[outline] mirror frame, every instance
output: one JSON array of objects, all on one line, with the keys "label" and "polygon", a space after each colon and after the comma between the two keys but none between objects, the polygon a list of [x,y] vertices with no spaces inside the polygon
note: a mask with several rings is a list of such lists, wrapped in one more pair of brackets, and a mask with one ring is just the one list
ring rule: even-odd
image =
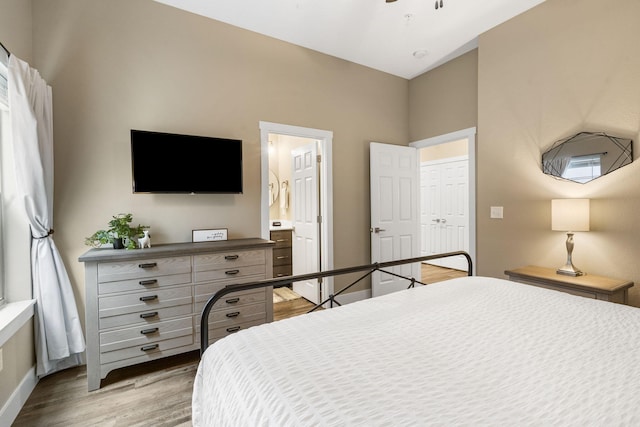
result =
[{"label": "mirror frame", "polygon": [[[603,132],[579,132],[579,133],[555,142],[551,147],[542,154],[541,159],[542,171],[546,174],[564,180],[583,184],[594,180],[632,163],[633,159],[633,140],[609,135]],[[572,160],[581,159],[583,163],[596,162],[597,166],[605,169],[601,169],[599,175],[595,176],[573,179],[565,173],[572,166]],[[609,156],[606,162],[602,161],[605,156]],[[585,146],[588,142],[592,146]]]}]

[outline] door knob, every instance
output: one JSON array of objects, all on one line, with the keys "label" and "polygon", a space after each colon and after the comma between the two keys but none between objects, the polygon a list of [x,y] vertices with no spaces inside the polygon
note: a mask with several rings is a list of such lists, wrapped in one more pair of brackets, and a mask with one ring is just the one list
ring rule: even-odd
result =
[{"label": "door knob", "polygon": [[376,228],[371,228],[370,231],[376,233],[382,232],[383,231],[387,231],[384,229],[382,229],[378,227],[374,227]]},{"label": "door knob", "polygon": [[439,223],[442,221],[439,219],[432,219],[433,222]]}]

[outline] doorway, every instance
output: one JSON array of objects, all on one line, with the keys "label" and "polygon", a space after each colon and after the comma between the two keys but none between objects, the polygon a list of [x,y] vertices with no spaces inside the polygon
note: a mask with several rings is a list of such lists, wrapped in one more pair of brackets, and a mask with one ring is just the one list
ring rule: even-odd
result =
[{"label": "doorway", "polygon": [[[409,144],[419,150],[420,168],[420,227],[421,255],[430,255],[438,253],[465,250],[475,261],[475,127],[419,141]],[[467,271],[467,264],[464,257],[431,261],[431,265],[453,270]]]},{"label": "doorway", "polygon": [[[267,122],[260,122],[262,171],[261,236],[265,239],[270,239],[274,231],[286,240],[290,235],[288,248],[277,241],[274,251],[274,276],[309,273],[333,269],[332,190],[332,163],[331,154],[332,132]],[[311,302],[318,303],[333,292],[333,280],[326,279],[321,282],[291,284],[294,290]],[[290,263],[287,267],[287,255]]]}]

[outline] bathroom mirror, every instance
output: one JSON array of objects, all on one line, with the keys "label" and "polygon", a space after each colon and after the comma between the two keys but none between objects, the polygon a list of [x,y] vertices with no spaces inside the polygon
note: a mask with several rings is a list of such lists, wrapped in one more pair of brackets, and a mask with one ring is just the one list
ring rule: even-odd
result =
[{"label": "bathroom mirror", "polygon": [[279,189],[279,183],[278,178],[275,173],[271,170],[269,170],[269,206],[272,206],[274,204],[278,197]]},{"label": "bathroom mirror", "polygon": [[632,139],[611,136],[601,132],[597,133],[591,132],[581,132],[568,138],[558,141],[547,151],[542,154],[542,168],[544,173],[559,178],[579,183],[587,183],[633,162]]}]

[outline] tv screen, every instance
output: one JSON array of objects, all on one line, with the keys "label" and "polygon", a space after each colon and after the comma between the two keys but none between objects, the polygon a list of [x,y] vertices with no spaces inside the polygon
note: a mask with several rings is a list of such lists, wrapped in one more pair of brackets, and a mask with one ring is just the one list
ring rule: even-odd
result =
[{"label": "tv screen", "polygon": [[133,189],[133,193],[243,193],[242,171],[242,140],[165,133],[137,130],[131,130],[131,148]]}]

